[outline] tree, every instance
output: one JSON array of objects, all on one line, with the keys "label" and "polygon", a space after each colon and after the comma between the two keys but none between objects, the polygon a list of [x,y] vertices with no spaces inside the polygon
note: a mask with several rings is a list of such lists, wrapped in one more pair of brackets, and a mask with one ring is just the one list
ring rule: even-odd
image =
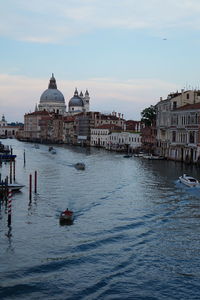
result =
[{"label": "tree", "polygon": [[148,127],[153,125],[153,124],[156,119],[156,107],[152,105],[149,107],[144,109],[141,113],[142,119],[141,117],[141,122],[142,122],[146,125],[144,126],[148,126]]}]

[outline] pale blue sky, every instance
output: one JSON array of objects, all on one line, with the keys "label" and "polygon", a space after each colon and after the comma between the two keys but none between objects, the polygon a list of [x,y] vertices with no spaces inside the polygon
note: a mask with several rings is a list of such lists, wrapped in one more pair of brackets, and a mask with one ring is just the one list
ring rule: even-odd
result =
[{"label": "pale blue sky", "polygon": [[23,121],[24,114],[34,110],[35,104],[39,102],[40,96],[47,87],[49,79],[53,72],[57,81],[58,88],[64,95],[67,105],[69,100],[73,95],[75,87],[80,91],[89,90],[91,101],[91,110],[107,112],[117,111],[123,113],[125,118],[139,120],[141,111],[150,105],[158,102],[160,97],[166,98],[168,93],[185,88],[200,88],[199,66],[200,32],[200,0],[194,0],[136,0],[60,0],[54,1],[50,0],[34,1],[30,2],[26,0],[0,0],[0,115],[4,114],[8,121]]}]

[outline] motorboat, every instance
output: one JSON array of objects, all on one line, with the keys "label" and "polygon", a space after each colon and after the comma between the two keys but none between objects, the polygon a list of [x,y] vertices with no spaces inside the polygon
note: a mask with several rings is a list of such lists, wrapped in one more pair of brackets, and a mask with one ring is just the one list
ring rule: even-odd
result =
[{"label": "motorboat", "polygon": [[56,150],[51,146],[49,148],[49,152],[52,154],[56,154]]},{"label": "motorboat", "polygon": [[50,152],[52,153],[50,154],[56,154],[56,150],[54,149],[53,148]]},{"label": "motorboat", "polygon": [[76,169],[81,170],[85,170],[85,164],[80,162],[79,162],[74,165]]},{"label": "motorboat", "polygon": [[192,187],[196,187],[200,185],[199,181],[193,177],[186,174],[183,174],[183,175],[179,177],[179,181],[187,186]]},{"label": "motorboat", "polygon": [[61,212],[60,217],[60,224],[63,225],[70,225],[72,224],[74,219],[74,215],[73,211],[69,210],[68,211],[68,207],[65,211]]}]

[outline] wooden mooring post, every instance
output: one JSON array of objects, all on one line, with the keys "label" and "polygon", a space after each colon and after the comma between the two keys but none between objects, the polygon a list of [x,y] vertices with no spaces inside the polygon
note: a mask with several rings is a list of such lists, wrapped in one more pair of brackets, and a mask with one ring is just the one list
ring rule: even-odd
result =
[{"label": "wooden mooring post", "polygon": [[13,161],[13,179],[15,183],[15,158]]},{"label": "wooden mooring post", "polygon": [[34,179],[35,177],[34,184],[34,192],[37,193],[37,171],[35,171],[35,174]]},{"label": "wooden mooring post", "polygon": [[12,184],[12,160],[10,160],[10,184]]},{"label": "wooden mooring post", "polygon": [[32,174],[30,174],[29,177],[29,199],[31,202],[32,196]]},{"label": "wooden mooring post", "polygon": [[25,149],[24,152],[24,167],[26,163],[26,162]]},{"label": "wooden mooring post", "polygon": [[1,180],[0,183],[0,201],[4,201],[2,202],[6,201],[7,203],[8,197],[8,177],[6,177],[5,180]]},{"label": "wooden mooring post", "polygon": [[11,216],[12,202],[12,191],[10,188],[8,191],[8,226],[11,226]]}]

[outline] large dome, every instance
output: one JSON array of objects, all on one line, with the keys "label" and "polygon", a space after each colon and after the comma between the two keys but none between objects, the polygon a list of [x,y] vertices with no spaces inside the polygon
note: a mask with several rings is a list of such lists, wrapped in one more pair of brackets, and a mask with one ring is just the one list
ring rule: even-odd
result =
[{"label": "large dome", "polygon": [[77,107],[84,106],[84,103],[81,97],[79,95],[78,97],[78,92],[76,88],[74,95],[70,100],[69,103],[69,107],[74,106],[79,106]]},{"label": "large dome", "polygon": [[56,82],[53,73],[49,83],[48,89],[45,90],[42,94],[40,98],[40,103],[47,103],[51,102],[55,103],[56,102],[61,103],[65,103],[65,100],[63,95],[57,88]]},{"label": "large dome", "polygon": [[42,94],[40,98],[40,103],[49,102],[55,102],[64,103],[65,101],[63,94],[57,89],[48,89],[46,90],[42,93]]}]

